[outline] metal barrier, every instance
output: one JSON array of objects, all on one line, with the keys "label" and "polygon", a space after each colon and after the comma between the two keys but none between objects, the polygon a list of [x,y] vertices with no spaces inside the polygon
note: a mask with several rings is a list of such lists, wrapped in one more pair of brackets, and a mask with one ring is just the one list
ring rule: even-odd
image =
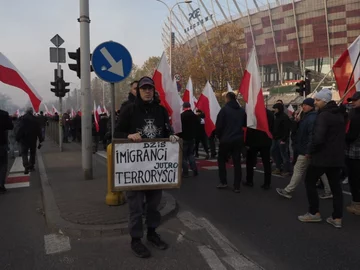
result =
[{"label": "metal barrier", "polygon": [[49,119],[48,124],[48,126],[46,128],[46,136],[50,138],[52,140],[58,144],[59,144],[59,122],[51,119]]}]

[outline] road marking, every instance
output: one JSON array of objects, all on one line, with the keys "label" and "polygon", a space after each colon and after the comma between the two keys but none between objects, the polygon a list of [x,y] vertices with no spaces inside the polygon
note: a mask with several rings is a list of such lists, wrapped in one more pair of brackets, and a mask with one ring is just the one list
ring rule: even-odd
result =
[{"label": "road marking", "polygon": [[105,151],[97,151],[96,154],[106,159],[107,159],[107,152]]},{"label": "road marking", "polygon": [[23,173],[12,173],[14,174],[9,174],[6,180],[5,184],[5,188],[9,189],[16,188],[29,187],[30,185],[30,178],[29,174],[27,175],[26,175]]},{"label": "road marking", "polygon": [[45,252],[48,255],[67,251],[71,250],[70,240],[68,236],[56,234],[50,234],[44,236],[44,240]]},{"label": "road marking", "polygon": [[202,228],[202,227],[197,224],[198,223],[197,219],[192,213],[185,211],[186,212],[181,212],[177,214],[177,218],[187,227],[191,230],[198,230]]},{"label": "road marking", "polygon": [[12,166],[10,170],[10,173],[15,173],[24,172],[25,168],[23,167],[22,158],[20,157],[16,157]]},{"label": "road marking", "polygon": [[28,187],[30,186],[30,182],[19,182],[21,183],[17,183],[5,184],[5,188],[8,189],[19,188]]},{"label": "road marking", "polygon": [[352,195],[351,192],[343,191],[343,194],[350,195],[351,196]]},{"label": "road marking", "polygon": [[177,238],[177,243],[181,243],[184,239],[184,236],[186,232],[185,231],[181,231]]},{"label": "road marking", "polygon": [[217,256],[215,252],[206,246],[200,246],[198,247],[199,251],[211,269],[216,270],[226,270],[226,267],[225,267]]}]

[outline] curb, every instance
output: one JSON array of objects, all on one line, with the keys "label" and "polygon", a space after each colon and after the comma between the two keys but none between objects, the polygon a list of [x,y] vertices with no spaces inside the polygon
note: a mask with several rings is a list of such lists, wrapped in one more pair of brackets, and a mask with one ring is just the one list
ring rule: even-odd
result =
[{"label": "curb", "polygon": [[[47,224],[53,229],[59,230],[68,235],[76,237],[91,237],[104,236],[123,235],[128,234],[128,226],[127,222],[113,225],[83,225],[70,222],[62,218],[58,207],[49,181],[47,175],[41,152],[37,150],[37,154],[39,173],[41,182],[44,211]],[[163,221],[169,216],[176,211],[177,205],[175,198],[167,192],[163,192],[163,197],[166,202],[164,207],[160,211]]]}]

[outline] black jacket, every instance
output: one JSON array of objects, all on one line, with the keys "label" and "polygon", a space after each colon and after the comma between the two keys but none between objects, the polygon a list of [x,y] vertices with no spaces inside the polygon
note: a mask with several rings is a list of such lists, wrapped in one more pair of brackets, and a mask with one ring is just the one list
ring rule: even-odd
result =
[{"label": "black jacket", "polygon": [[349,129],[346,135],[346,143],[349,144],[354,142],[359,138],[360,134],[360,108],[355,108],[351,110],[349,114],[349,119],[350,123],[349,125]]},{"label": "black jacket", "polygon": [[246,127],[246,113],[244,109],[240,107],[236,100],[227,103],[220,111],[217,117],[216,124],[216,134],[219,139],[220,143],[229,143],[243,140],[244,134],[243,127]]},{"label": "black jacket", "polygon": [[345,158],[345,124],[344,117],[336,103],[334,101],[330,101],[326,106],[319,111],[314,126],[312,139],[310,147],[311,163],[312,165],[322,167],[343,167]]},{"label": "black jacket", "polygon": [[182,128],[182,132],[179,135],[183,140],[188,141],[194,140],[196,136],[196,128],[195,128],[198,124],[198,118],[195,114],[191,109],[184,111],[181,115]]},{"label": "black jacket", "polygon": [[36,144],[37,138],[41,142],[43,141],[41,129],[40,124],[38,120],[35,116],[30,113],[26,113],[21,119],[20,117],[19,129],[16,135],[16,140],[27,145],[29,145]]},{"label": "black jacket", "polygon": [[299,123],[298,128],[296,132],[296,139],[295,143],[296,149],[298,154],[302,155],[306,155],[310,153],[310,148],[313,132],[314,124],[316,120],[317,115],[317,111],[311,111],[303,115],[302,119]]},{"label": "black jacket", "polygon": [[126,107],[127,105],[135,103],[136,97],[131,93],[128,94],[128,98],[125,102],[124,101],[121,105],[119,112],[119,114],[121,113],[122,109]]},{"label": "black jacket", "polygon": [[0,111],[0,145],[7,145],[8,143],[8,136],[7,131],[13,129],[13,124],[8,112],[1,110]]},{"label": "black jacket", "polygon": [[205,115],[206,114],[202,113],[198,115],[196,115],[197,117],[196,131],[196,137],[199,141],[200,140],[207,137],[205,129]]},{"label": "black jacket", "polygon": [[144,103],[139,96],[135,102],[127,105],[121,110],[115,129],[114,134],[114,138],[127,138],[129,134],[133,134],[139,132],[142,138],[168,138],[171,134],[171,130],[168,113],[164,107],[160,105],[160,101],[156,98],[150,103]]},{"label": "black jacket", "polygon": [[[270,148],[272,144],[272,139],[268,137],[268,136],[265,132],[251,128],[247,128],[246,135],[246,145],[250,147],[257,148],[269,147]],[[267,117],[269,129],[271,133],[272,133],[274,122],[274,117],[273,113],[269,110],[266,110]]]},{"label": "black jacket", "polygon": [[274,114],[275,118],[274,122],[273,135],[273,139],[276,140],[286,141],[288,140],[290,135],[291,123],[289,117],[284,113],[284,109],[282,105],[281,108],[279,112]]}]

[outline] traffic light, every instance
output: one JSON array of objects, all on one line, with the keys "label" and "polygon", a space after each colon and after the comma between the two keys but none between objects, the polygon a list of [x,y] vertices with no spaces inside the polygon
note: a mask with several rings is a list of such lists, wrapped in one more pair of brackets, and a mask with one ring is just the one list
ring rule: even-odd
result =
[{"label": "traffic light", "polygon": [[[78,78],[81,78],[81,69],[80,52],[80,48],[79,48],[75,51],[77,52],[69,52],[68,54],[70,58],[76,61],[76,64],[69,64],[69,68],[77,73]],[[90,62],[90,73],[94,71],[92,66]],[[92,54],[90,54],[90,60],[91,62],[92,56]]]},{"label": "traffic light", "polygon": [[65,97],[66,93],[67,93],[71,90],[65,88],[71,84],[66,82],[65,82],[63,78],[61,77],[59,78],[58,78],[56,82],[57,84],[58,92],[56,94],[57,97]]}]

